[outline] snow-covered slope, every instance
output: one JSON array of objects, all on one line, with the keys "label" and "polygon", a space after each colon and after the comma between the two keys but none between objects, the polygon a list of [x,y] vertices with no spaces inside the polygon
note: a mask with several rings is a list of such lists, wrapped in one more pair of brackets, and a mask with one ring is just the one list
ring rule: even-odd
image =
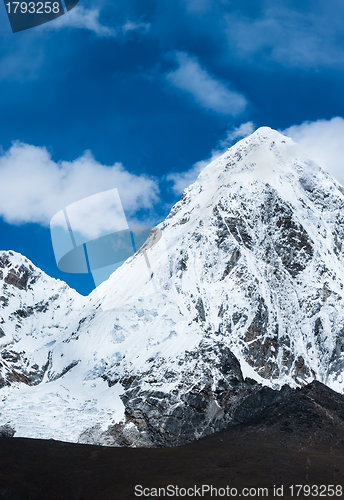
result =
[{"label": "snow-covered slope", "polygon": [[[18,254],[2,252],[2,373],[3,382],[0,424],[8,424],[16,430],[16,435],[108,444],[181,444],[240,420],[241,410],[272,393],[259,384],[277,389],[286,383],[292,386],[302,385],[316,378],[337,391],[344,392],[344,310],[343,303],[344,265],[342,239],[344,232],[344,189],[317,165],[299,155],[292,140],[268,128],[261,128],[207,166],[160,226],[162,237],[158,239],[154,230],[146,244],[85,300],[61,282],[50,279]],[[26,285],[17,286],[25,269],[29,269]],[[153,272],[152,279],[146,264],[148,255]]]}]

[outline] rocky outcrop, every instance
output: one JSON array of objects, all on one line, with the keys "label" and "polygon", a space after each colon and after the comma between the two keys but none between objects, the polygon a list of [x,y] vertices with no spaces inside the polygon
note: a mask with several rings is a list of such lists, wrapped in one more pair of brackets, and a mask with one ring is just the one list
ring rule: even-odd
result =
[{"label": "rocky outcrop", "polygon": [[0,437],[4,438],[13,437],[15,434],[15,430],[8,425],[3,425],[5,426],[0,426]]},{"label": "rocky outcrop", "polygon": [[292,392],[291,388],[285,384],[280,391],[265,387],[250,378],[243,378],[239,362],[230,350],[221,345],[208,345],[203,342],[194,351],[185,353],[185,357],[176,361],[183,363],[183,374],[171,371],[165,373],[164,381],[175,382],[175,389],[170,391],[147,388],[150,373],[141,374],[136,377],[124,377],[114,382],[108,380],[109,386],[120,383],[127,389],[121,396],[125,409],[125,420],[121,425],[111,426],[104,432],[98,427],[88,429],[79,437],[79,442],[100,443],[115,446],[130,446],[153,447],[179,446],[214,433],[248,421],[264,409]]}]

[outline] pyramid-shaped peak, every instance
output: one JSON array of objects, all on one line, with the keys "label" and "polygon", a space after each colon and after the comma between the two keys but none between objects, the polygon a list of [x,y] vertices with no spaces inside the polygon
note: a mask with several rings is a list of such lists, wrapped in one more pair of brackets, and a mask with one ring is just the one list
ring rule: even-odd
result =
[{"label": "pyramid-shaped peak", "polygon": [[201,213],[207,206],[210,210],[221,200],[236,195],[246,203],[250,203],[259,198],[261,193],[272,191],[287,203],[295,208],[299,207],[301,198],[308,205],[310,193],[314,190],[325,196],[324,189],[331,192],[338,191],[336,181],[313,161],[307,158],[292,139],[269,127],[260,127],[254,133],[238,142],[221,155],[215,158],[203,169],[194,183],[184,190],[182,200],[173,207],[168,218],[172,224],[172,216],[184,220],[186,216],[185,211],[190,212],[198,207]]},{"label": "pyramid-shaped peak", "polygon": [[250,136],[246,137],[246,139],[249,138],[254,138],[258,137],[261,139],[270,139],[274,140],[279,139],[283,141],[284,140],[291,140],[289,137],[274,129],[266,126],[262,126],[255,130]]},{"label": "pyramid-shaped peak", "polygon": [[[293,140],[278,131],[268,127],[260,127],[250,135],[240,140],[220,156],[216,158],[203,169],[196,183],[206,183],[209,187],[209,182],[214,181],[218,178],[217,184],[227,183],[233,181],[232,175],[239,176],[243,183],[252,182],[258,178],[268,183],[271,175],[284,177],[288,176],[292,173],[298,176],[296,171],[300,166],[301,159],[299,159],[300,153]],[[309,167],[304,162],[301,169],[309,170]]]}]

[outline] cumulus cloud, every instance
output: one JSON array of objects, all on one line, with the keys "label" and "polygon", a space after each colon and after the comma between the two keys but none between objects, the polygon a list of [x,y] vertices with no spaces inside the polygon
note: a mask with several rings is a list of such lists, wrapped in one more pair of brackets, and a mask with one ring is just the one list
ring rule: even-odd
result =
[{"label": "cumulus cloud", "polygon": [[[120,197],[117,189],[111,189],[82,199],[68,206],[63,210],[59,211],[52,219],[50,223],[50,228],[61,227],[68,233],[67,219],[73,234],[76,245],[80,245],[88,241],[113,232],[125,230],[128,228],[128,223],[125,215]],[[71,242],[68,237],[69,243]]]},{"label": "cumulus cloud", "polygon": [[188,170],[184,172],[172,173],[166,176],[167,181],[172,182],[172,190],[176,195],[180,195],[186,187],[195,181],[201,171],[211,162],[223,154],[237,139],[241,139],[251,134],[254,130],[254,126],[252,122],[242,123],[239,127],[232,129],[227,132],[225,139],[219,141],[214,149],[212,150],[209,159],[198,161]]},{"label": "cumulus cloud", "polygon": [[168,82],[173,86],[191,95],[196,103],[202,107],[220,114],[229,115],[236,115],[244,111],[247,104],[245,97],[240,93],[230,89],[228,85],[218,80],[201,67],[197,59],[184,52],[174,52],[172,55],[178,65],[177,69],[169,72],[166,76]]},{"label": "cumulus cloud", "polygon": [[340,183],[344,185],[344,119],[340,117],[335,117],[330,120],[319,120],[312,122],[304,122],[300,125],[295,125],[290,127],[283,131],[284,134],[290,137],[301,147],[305,154],[336,178]]},{"label": "cumulus cloud", "polygon": [[46,148],[15,142],[8,150],[0,153],[0,173],[2,192],[0,199],[0,214],[8,223],[17,224],[32,222],[48,226],[52,216],[61,209],[70,204],[91,195],[117,187],[124,209],[129,216],[142,209],[150,210],[158,200],[159,190],[157,180],[143,175],[136,175],[128,172],[120,162],[110,166],[101,165],[88,150],[81,157],[69,162],[64,161],[54,162]]}]

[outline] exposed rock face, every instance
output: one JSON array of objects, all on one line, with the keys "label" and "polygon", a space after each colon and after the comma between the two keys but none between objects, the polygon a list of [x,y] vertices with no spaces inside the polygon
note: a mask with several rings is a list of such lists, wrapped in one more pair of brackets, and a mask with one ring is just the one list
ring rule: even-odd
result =
[{"label": "exposed rock face", "polygon": [[9,426],[7,425],[3,425],[5,426],[0,426],[0,437],[13,437],[15,434],[15,430],[13,429]]},{"label": "exposed rock face", "polygon": [[[144,436],[148,436],[152,446],[170,446],[184,444],[227,426],[233,419],[230,410],[252,391],[251,385],[243,381],[240,365],[238,361],[228,348],[218,345],[200,345],[194,352],[186,352],[184,357],[177,359],[185,370],[182,375],[176,371],[171,371],[164,376],[169,382],[177,382],[175,389],[170,392],[149,389],[142,383],[145,377],[141,377],[132,383],[121,397],[125,407],[125,413],[127,421],[134,424]],[[202,373],[201,378],[194,375],[195,369],[197,373]]]},{"label": "exposed rock face", "polygon": [[[72,304],[79,298],[78,294],[68,288],[66,284],[48,277],[38,269],[27,259],[14,252],[0,252],[0,267],[2,283],[0,301],[0,340],[2,347],[0,353],[0,387],[9,386],[13,383],[19,383],[31,386],[39,384],[42,380],[49,366],[49,342],[48,337],[53,337],[56,331],[64,328],[65,317],[70,311],[66,310],[65,305],[66,300]],[[53,345],[57,340],[50,339]]]},{"label": "exposed rock face", "polygon": [[[299,156],[291,140],[270,129],[263,128],[239,143],[204,169],[194,184],[189,187],[161,226],[162,238],[153,245],[154,231],[146,245],[147,253],[140,250],[87,298],[82,298],[61,283],[50,279],[18,254],[2,252],[0,262],[1,279],[0,302],[1,387],[4,401],[0,423],[9,423],[20,435],[124,446],[168,446],[179,445],[242,422],[288,392],[283,386],[300,387],[316,378],[339,392],[344,390],[344,315],[343,298],[344,274],[342,241],[344,234],[344,190],[336,181],[311,162]],[[152,265],[153,280],[146,267],[147,254]]]},{"label": "exposed rock face", "polygon": [[[219,380],[214,391],[209,385],[199,388],[195,387],[179,399],[176,394],[170,394],[163,392],[133,390],[125,393],[122,397],[126,410],[127,423],[133,423],[140,434],[139,445],[144,446],[176,446],[183,445],[216,432],[221,431],[248,421],[273,403],[283,398],[293,390],[287,384],[279,391],[264,387],[254,381],[238,382],[234,386],[230,385],[224,380]],[[138,445],[137,435],[129,444]],[[108,435],[110,431],[106,431],[103,435]]]},{"label": "exposed rock face", "polygon": [[264,409],[292,392],[291,388],[285,384],[279,391],[266,387],[249,378],[243,378],[239,362],[229,349],[220,344],[216,345],[202,343],[192,352],[186,352],[184,357],[177,359],[177,363],[183,366],[183,374],[172,370],[165,373],[164,378],[171,383],[176,382],[175,389],[170,392],[158,390],[152,390],[149,386],[150,373],[139,374],[135,377],[125,376],[116,382],[108,380],[109,387],[118,382],[127,390],[120,396],[125,408],[125,423],[110,426],[104,433],[98,425],[88,430],[80,436],[79,442],[120,446],[139,446],[150,447],[179,446],[211,434],[248,421]]}]

